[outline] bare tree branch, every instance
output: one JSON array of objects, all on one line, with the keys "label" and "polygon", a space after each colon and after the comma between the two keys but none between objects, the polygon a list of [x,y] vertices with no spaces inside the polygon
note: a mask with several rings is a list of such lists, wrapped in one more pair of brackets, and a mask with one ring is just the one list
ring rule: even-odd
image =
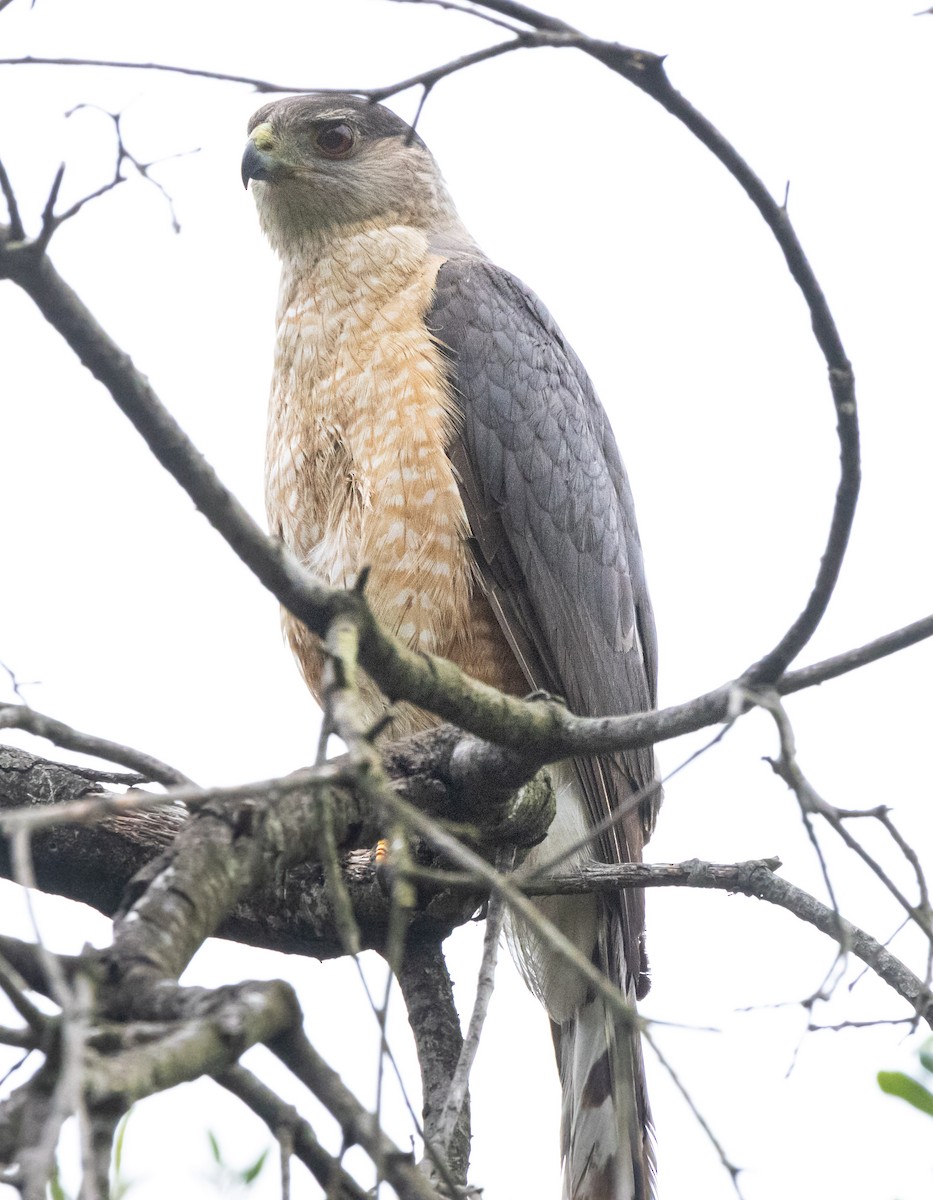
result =
[{"label": "bare tree branch", "polygon": [[303,92],[311,90],[305,85],[288,86],[252,77],[162,63],[82,58],[28,56],[0,58],[0,66],[48,66],[105,68],[165,72],[220,82],[227,82],[249,86],[259,93],[280,93]]},{"label": "bare tree branch", "polygon": [[[0,1029],[0,1044],[17,1047],[31,1051],[39,1047],[34,1033],[27,1028],[21,1027],[14,1028],[3,1026]],[[0,1086],[7,1079],[7,1073],[0,1077]]]},{"label": "bare tree branch", "polygon": [[41,1043],[48,1038],[54,1019],[43,1013],[26,995],[28,988],[27,982],[19,973],[14,965],[0,955],[0,989],[10,1002],[17,1013],[26,1023],[34,1039]]},{"label": "bare tree branch", "polygon": [[[590,863],[543,878],[523,879],[519,872],[509,878],[506,892],[522,892],[530,896],[613,892],[621,888],[682,887],[715,889],[750,896],[786,909],[856,955],[933,1027],[933,992],[880,942],[802,889],[775,874],[781,863],[776,857],[733,864],[716,864],[695,860],[674,864],[623,863],[619,864]],[[476,887],[472,869],[458,872],[417,869],[412,876],[423,885],[430,882],[443,889]]]},{"label": "bare tree branch", "polygon": [[[475,1000],[468,1027],[438,1122],[437,1136],[440,1146],[446,1151],[451,1143],[469,1098],[469,1080],[479,1045],[494,986],[499,937],[502,931],[506,908],[500,896],[492,896],[487,907],[482,959],[478,976]],[[514,851],[510,856],[509,867],[514,856]]]},{"label": "bare tree branch", "polygon": [[438,1195],[415,1165],[413,1155],[402,1151],[375,1125],[372,1115],[365,1110],[343,1083],[339,1076],[321,1057],[296,1024],[286,1033],[268,1043],[270,1049],[312,1092],[339,1122],[347,1145],[359,1144],[376,1164],[380,1164],[387,1180],[403,1200],[438,1200]]},{"label": "bare tree branch", "polygon": [[[780,757],[776,760],[768,760],[776,774],[785,781],[797,798],[809,834],[818,851],[823,877],[834,906],[833,890],[825,861],[817,844],[809,818],[812,813],[823,818],[851,850],[855,852],[894,897],[910,918],[923,932],[929,943],[933,943],[933,926],[929,906],[912,904],[881,866],[849,832],[844,825],[844,816],[853,814],[838,811],[820,796],[801,770],[797,761],[793,731],[786,713],[776,695],[760,697],[760,705],[772,715],[778,729],[780,744]],[[906,854],[907,861],[916,869],[918,865],[915,855]],[[877,816],[877,810],[870,813],[857,813],[858,817]],[[903,839],[895,838],[895,842],[904,853]],[[921,890],[921,897],[926,895],[925,882]]]},{"label": "bare tree branch", "polygon": [[862,646],[784,675],[775,686],[775,690],[782,696],[791,694],[809,687],[821,684],[912,646],[933,636],[933,614],[914,622],[898,630],[882,636]]},{"label": "bare tree branch", "polygon": [[712,1127],[696,1103],[669,1059],[660,1049],[655,1038],[648,1032],[646,1039],[694,1117],[715,1150],[720,1163],[729,1175],[734,1189],[739,1200],[743,1200],[744,1194],[740,1186],[739,1177],[742,1169],[733,1163]]},{"label": "bare tree branch", "polygon": [[[96,789],[85,773],[11,747],[0,747],[0,825],[32,828],[39,883],[44,890],[88,903],[110,916],[118,908],[125,887],[136,874],[169,848],[190,815],[178,804],[165,804],[179,795],[186,796],[190,807],[246,802],[259,796],[275,808],[295,806],[298,811],[317,812],[323,786],[353,786],[339,761],[277,780],[217,789],[178,788],[169,798],[137,793],[147,807],[133,805],[133,795],[72,800]],[[242,897],[218,931],[219,935],[263,947],[329,959],[345,952],[336,936],[330,889],[324,885],[319,866],[311,861],[274,876],[247,897]],[[477,803],[445,778],[444,765],[457,735],[449,727],[382,748],[395,790],[428,811],[469,821]],[[369,848],[345,856],[343,871],[365,947],[384,948],[388,921],[387,895],[378,882]],[[443,901],[435,896],[427,912],[418,915],[414,935],[440,940],[475,911],[475,902],[457,895]],[[537,827],[504,824],[493,810],[490,829],[507,840],[539,840],[546,828],[546,810],[540,809]],[[5,949],[0,937],[0,947],[34,988],[42,985],[42,970],[28,958],[22,961],[18,947]],[[61,826],[53,820],[60,808],[66,816],[88,817],[86,822]],[[12,873],[0,836],[0,873]],[[384,832],[385,822],[373,816],[374,827]],[[101,817],[111,807],[118,815]]]},{"label": "bare tree branch", "polygon": [[[454,1074],[463,1044],[459,1018],[453,996],[453,986],[440,943],[432,939],[409,939],[404,956],[395,973],[403,996],[416,1048],[422,1085],[423,1133],[428,1161],[441,1163],[457,1186],[466,1184],[470,1144],[470,1117],[468,1096],[454,1135],[445,1142],[439,1135],[438,1128],[451,1079]],[[438,1177],[444,1173],[435,1168]]]},{"label": "bare tree branch", "polygon": [[6,201],[10,223],[9,230],[11,239],[15,242],[20,242],[24,240],[26,235],[14,190],[4,165],[0,161],[0,189]]},{"label": "bare tree branch", "polygon": [[0,702],[0,729],[20,729],[52,742],[60,747],[120,764],[138,772],[143,779],[161,783],[167,786],[192,783],[182,772],[141,751],[89,734],[83,733],[56,719],[43,714],[28,706]]},{"label": "bare tree branch", "polygon": [[[780,865],[777,859],[730,865],[715,865],[693,861],[683,864],[626,864],[619,866],[592,863],[584,870],[557,873],[545,879],[536,875],[529,879],[513,874],[507,887],[533,895],[665,886],[711,887],[760,897],[792,911],[839,942],[844,930],[850,949],[911,1003],[926,994],[924,986],[904,965],[866,933],[842,919],[836,928],[832,911],[785,880],[777,880],[772,873]],[[323,952],[312,931],[304,927],[282,943],[284,931],[275,917],[275,898],[262,893],[257,900],[261,916],[249,941],[296,950]],[[431,883],[444,891],[461,890],[475,897],[481,889],[470,859],[470,868],[465,872],[433,871],[420,866],[407,868],[413,881],[422,887]],[[308,808],[301,792],[285,788],[277,793],[276,808],[281,808],[283,798],[293,794],[299,807]],[[235,921],[231,932],[238,937],[249,927]],[[484,863],[481,874],[487,887],[492,868]],[[423,781],[416,780],[415,794],[426,795]],[[89,856],[80,845],[74,848],[77,860]],[[397,747],[386,760],[399,766]],[[149,856],[164,845],[164,838],[149,849]],[[442,848],[449,854],[449,843],[446,839]],[[418,820],[427,824],[429,819],[418,814]],[[402,803],[394,794],[392,804]],[[218,797],[230,789],[218,789]]]},{"label": "bare tree branch", "polygon": [[[481,17],[485,16],[479,9],[487,9],[507,18],[521,22],[539,30],[546,30],[556,33],[576,34],[578,30],[562,20],[542,13],[514,0],[469,0],[476,11],[474,15]],[[436,0],[394,0],[398,2],[425,4],[433,4]]]},{"label": "bare tree branch", "polygon": [[329,1200],[365,1200],[369,1194],[345,1171],[339,1160],[327,1152],[318,1141],[311,1126],[294,1107],[286,1103],[251,1072],[241,1066],[233,1066],[217,1075],[216,1081],[246,1104],[267,1124],[274,1135],[280,1138],[282,1130],[287,1130],[291,1140],[291,1151],[308,1169],[324,1190]]},{"label": "bare tree branch", "polygon": [[520,49],[541,45],[550,44],[549,39],[545,36],[520,33],[517,37],[471,53],[396,83],[379,88],[359,89],[349,89],[359,94],[365,95],[375,102],[379,102],[401,92],[417,86],[422,87],[426,95],[441,79],[480,63]]}]

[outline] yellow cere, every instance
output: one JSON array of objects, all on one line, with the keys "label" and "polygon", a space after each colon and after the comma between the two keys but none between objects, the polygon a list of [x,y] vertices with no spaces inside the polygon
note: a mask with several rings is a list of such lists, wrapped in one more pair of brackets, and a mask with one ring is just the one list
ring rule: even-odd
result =
[{"label": "yellow cere", "polygon": [[276,142],[270,123],[262,123],[255,128],[249,136],[258,150],[263,151],[269,151],[273,149]]}]

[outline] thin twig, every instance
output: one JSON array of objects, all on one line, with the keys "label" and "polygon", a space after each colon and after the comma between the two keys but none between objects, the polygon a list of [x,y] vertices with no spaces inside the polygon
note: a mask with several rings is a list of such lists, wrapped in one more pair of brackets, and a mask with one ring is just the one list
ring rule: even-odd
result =
[{"label": "thin twig", "polygon": [[[8,208],[10,236],[14,242],[21,242],[26,238],[25,230],[19,210],[14,190],[4,165],[0,160],[0,189],[5,199]],[[11,677],[12,673],[6,668]]]},{"label": "thin twig", "polygon": [[[513,0],[470,0],[476,9],[488,9],[510,19],[519,21],[536,29],[562,33],[574,34],[579,31],[559,18],[549,16]],[[435,0],[401,0],[401,2],[420,4],[432,4]],[[482,12],[476,11],[475,16],[483,18]]]},{"label": "thin twig", "polygon": [[739,1175],[743,1169],[735,1165],[728,1156],[724,1148],[673,1066],[658,1046],[655,1038],[646,1030],[645,1037],[654,1053],[686,1103],[692,1115],[698,1123],[716,1152],[722,1166],[728,1173],[739,1200],[744,1200],[739,1180]]},{"label": "thin twig", "polygon": [[[878,813],[878,819],[883,825],[914,870],[918,886],[919,898],[918,907],[928,925],[933,926],[933,911],[931,907],[929,891],[923,867],[918,854],[902,835],[894,824],[887,809]],[[933,936],[928,935],[927,944],[925,983],[929,986],[933,977]]]},{"label": "thin twig", "polygon": [[825,1025],[810,1023],[807,1027],[807,1032],[830,1031],[836,1032],[849,1029],[855,1029],[872,1028],[882,1026],[896,1026],[904,1024],[915,1026],[917,1019],[916,1015],[907,1017],[856,1021],[848,1020],[835,1024]]},{"label": "thin twig", "polygon": [[384,1030],[380,1022],[380,1014],[379,1007],[366,979],[359,956],[354,956],[353,961],[370,1009],[380,1028],[381,1038],[381,1048],[393,1069],[397,1085],[406,1109],[418,1136],[424,1141],[424,1130],[410,1098],[407,1086],[400,1067],[389,1042],[384,1038]]},{"label": "thin twig", "polygon": [[103,68],[165,72],[216,81],[247,85],[260,93],[304,92],[311,90],[304,85],[288,86],[253,77],[163,63],[83,58],[31,56],[22,56],[13,58],[0,58],[0,66],[46,66]]},{"label": "thin twig", "polygon": [[[438,7],[445,10],[457,12],[471,17],[480,19],[487,23],[500,28],[504,28],[513,33],[523,32],[521,28],[508,21],[498,18],[469,6],[468,4],[457,3],[453,0],[417,0],[424,6]],[[412,2],[412,0],[394,0],[394,2]]]},{"label": "thin twig", "polygon": [[18,1014],[26,1023],[36,1044],[42,1044],[46,1039],[50,1028],[56,1020],[44,1013],[29,1000],[26,993],[29,989],[27,982],[10,962],[0,955],[0,989],[10,1002]]},{"label": "thin twig", "polygon": [[360,1145],[374,1163],[381,1163],[387,1180],[403,1200],[437,1200],[437,1194],[417,1168],[410,1153],[406,1153],[393,1143],[374,1122],[373,1118],[346,1087],[338,1075],[323,1059],[296,1022],[291,1029],[268,1042],[268,1047],[285,1065],[325,1106],[339,1123],[346,1143]]},{"label": "thin twig", "polygon": [[920,899],[919,906],[929,917],[931,909],[929,891],[922,864],[917,853],[901,834],[891,819],[889,811],[885,809],[877,813],[877,818],[885,828],[914,870],[917,882]]},{"label": "thin twig", "polygon": [[[362,94],[376,102],[380,102],[414,87],[422,87],[426,94],[442,79],[481,63],[518,50],[555,44],[555,39],[547,34],[520,33],[516,37],[465,55],[387,86],[365,89],[351,89],[358,94]],[[562,39],[559,44],[566,44]]]},{"label": "thin twig", "polygon": [[819,813],[836,832],[849,848],[857,854],[897,901],[915,924],[921,929],[928,941],[933,941],[933,926],[929,909],[912,904],[877,861],[845,828],[843,822],[831,811],[831,806],[827,806],[827,810]]},{"label": "thin twig", "polygon": [[13,728],[25,731],[49,741],[63,748],[90,755],[125,766],[138,773],[145,779],[166,785],[191,784],[191,780],[180,771],[141,751],[75,729],[26,705],[0,703],[0,729]]},{"label": "thin twig", "polygon": [[900,629],[884,635],[864,645],[784,675],[776,686],[776,690],[783,696],[826,682],[933,637],[933,615],[929,615]]},{"label": "thin twig", "polygon": [[11,851],[14,879],[23,888],[28,912],[36,939],[36,945],[53,998],[60,1007],[59,1032],[60,1063],[41,1132],[36,1139],[29,1165],[33,1183],[40,1184],[43,1194],[54,1164],[57,1144],[64,1122],[73,1116],[77,1119],[84,1176],[82,1194],[89,1200],[101,1200],[98,1189],[91,1124],[83,1089],[83,1075],[90,990],[87,978],[78,975],[72,988],[57,957],[45,946],[29,893],[38,887],[32,863],[29,831],[21,829],[13,834]]},{"label": "thin twig", "polygon": [[179,152],[157,160],[145,162],[136,157],[129,149],[123,137],[122,124],[122,113],[111,111],[90,103],[80,103],[67,112],[65,117],[71,117],[77,112],[85,110],[96,111],[108,117],[113,124],[116,141],[117,154],[113,178],[76,202],[68,209],[54,218],[54,224],[48,235],[62,223],[74,217],[88,203],[116,187],[125,180],[122,170],[124,163],[129,163],[141,178],[159,191],[168,205],[174,232],[179,233],[181,227],[176,212],[173,199],[165,187],[150,174],[151,168],[163,162],[197,153],[197,150]]},{"label": "thin twig", "polygon": [[[497,895],[491,898],[487,910],[482,959],[477,979],[477,990],[469,1023],[453,1077],[450,1082],[447,1098],[434,1134],[443,1153],[447,1154],[468,1093],[469,1079],[479,1046],[483,1028],[494,988],[498,945],[507,907],[501,897]],[[514,858],[514,851],[509,854],[507,863],[497,863],[497,867],[508,871]]]},{"label": "thin twig", "polygon": [[[0,1026],[0,1044],[7,1045],[31,1051],[37,1048],[39,1044],[34,1031],[26,1027],[12,1027]],[[0,1077],[0,1085],[5,1080]]]},{"label": "thin twig", "polygon": [[[773,693],[761,693],[754,697],[756,703],[771,715],[776,725],[779,737],[780,755],[778,760],[767,759],[775,773],[786,782],[797,800],[803,825],[816,856],[833,911],[839,916],[839,908],[827,863],[810,817],[811,813],[818,810],[820,802],[814,790],[802,772],[797,761],[795,741],[792,725],[777,695]],[[846,947],[840,942],[844,954]]]},{"label": "thin twig", "polygon": [[238,1065],[228,1068],[216,1077],[216,1081],[246,1104],[267,1124],[274,1135],[279,1137],[282,1130],[287,1130],[291,1140],[291,1151],[308,1169],[332,1200],[364,1200],[368,1193],[346,1172],[341,1163],[321,1146],[309,1122],[301,1116],[294,1107],[284,1102],[279,1095],[261,1081],[251,1072]]},{"label": "thin twig", "polygon": [[[877,861],[845,827],[843,815],[819,795],[801,771],[796,759],[792,727],[783,706],[775,693],[758,696],[759,705],[771,714],[778,728],[781,748],[780,758],[776,761],[768,760],[775,771],[793,791],[798,801],[807,831],[817,849],[825,883],[836,907],[827,867],[810,822],[810,814],[816,814],[825,820],[850,849],[856,853],[893,896],[930,942],[933,942],[933,923],[928,905],[913,905]],[[878,817],[883,814],[884,809],[875,809],[869,814]],[[907,860],[917,867],[916,854]],[[903,840],[895,839],[900,846]]]}]

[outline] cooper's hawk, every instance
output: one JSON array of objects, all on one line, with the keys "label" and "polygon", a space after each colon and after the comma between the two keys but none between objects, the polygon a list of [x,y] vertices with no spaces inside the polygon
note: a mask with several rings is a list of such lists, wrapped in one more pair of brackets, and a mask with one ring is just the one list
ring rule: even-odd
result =
[{"label": "cooper's hawk", "polygon": [[[312,95],[275,101],[253,115],[241,172],[252,182],[261,224],[282,264],[267,450],[267,509],[271,528],[310,570],[334,586],[351,587],[364,566],[371,567],[366,593],[378,619],[413,648],[449,657],[477,678],[515,694],[541,689],[562,696],[579,715],[602,715],[644,710],[655,704],[656,642],[629,485],[605,414],[579,361],[544,306],[521,282],[488,260],[462,225],[431,154],[416,133],[389,110],[351,95]],[[575,1200],[629,1200],[651,1192],[650,1121],[638,1038],[517,922],[509,936],[525,978],[550,1014],[563,1092],[562,1135],[565,1197]],[[541,906],[631,999],[646,991],[642,895],[631,890],[615,898],[550,898]],[[653,755],[646,749],[563,764],[558,775],[558,815],[536,858],[550,857],[654,780]],[[592,856],[611,862],[638,860],[653,823],[657,792],[592,842]],[[311,691],[320,695],[321,648],[305,627],[286,614],[286,634]],[[393,727],[398,734],[428,724],[432,718],[408,709]],[[374,716],[382,701],[370,690]]]}]

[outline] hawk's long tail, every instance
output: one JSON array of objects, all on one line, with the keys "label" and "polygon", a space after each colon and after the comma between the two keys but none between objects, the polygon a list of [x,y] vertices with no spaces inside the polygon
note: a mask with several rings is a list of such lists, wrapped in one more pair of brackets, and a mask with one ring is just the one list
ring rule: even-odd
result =
[{"label": "hawk's long tail", "polygon": [[[649,1200],[654,1191],[654,1155],[639,1033],[623,1013],[609,1006],[520,919],[506,918],[506,934],[512,954],[529,987],[541,1001],[550,1016],[562,1089],[561,1151],[563,1161],[563,1200]],[[620,990],[634,1015],[635,982],[626,962],[625,910],[613,901],[590,895],[544,897],[537,906]],[[557,790],[557,815],[546,840],[529,854],[525,865],[530,867],[578,841],[588,828],[572,766],[562,763],[550,768]]]},{"label": "hawk's long tail", "polygon": [[[590,995],[562,1025],[552,1024],[562,1089],[561,1137],[564,1200],[648,1200],[653,1194],[654,1160],[639,1033],[602,996]],[[628,997],[634,1013],[634,995]]]}]

